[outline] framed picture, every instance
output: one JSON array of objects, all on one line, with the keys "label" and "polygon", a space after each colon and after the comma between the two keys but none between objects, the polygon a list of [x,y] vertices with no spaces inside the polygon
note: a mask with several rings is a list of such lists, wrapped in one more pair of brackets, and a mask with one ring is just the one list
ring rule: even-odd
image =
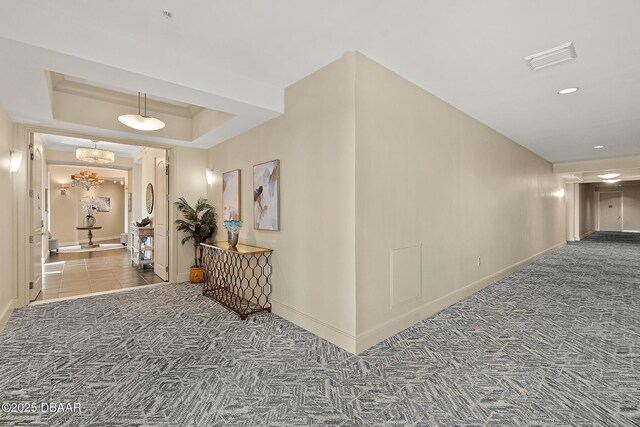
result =
[{"label": "framed picture", "polygon": [[238,169],[223,173],[223,178],[222,182],[223,188],[222,192],[223,194],[223,220],[241,220],[241,200],[240,196],[241,180],[241,171]]},{"label": "framed picture", "polygon": [[132,194],[130,191],[128,194],[128,212],[132,212],[133,205],[132,198]]},{"label": "framed picture", "polygon": [[45,212],[48,213],[49,211],[49,189],[47,188],[44,189],[45,193],[44,197],[45,207]]},{"label": "framed picture", "polygon": [[263,163],[254,166],[253,171],[253,179],[254,189],[253,193],[254,209],[254,228],[260,230],[269,230],[274,231],[279,230],[279,186],[280,164],[280,160],[274,160]]},{"label": "framed picture", "polygon": [[94,198],[94,203],[97,209],[95,210],[98,212],[110,212],[110,197],[98,197]]}]

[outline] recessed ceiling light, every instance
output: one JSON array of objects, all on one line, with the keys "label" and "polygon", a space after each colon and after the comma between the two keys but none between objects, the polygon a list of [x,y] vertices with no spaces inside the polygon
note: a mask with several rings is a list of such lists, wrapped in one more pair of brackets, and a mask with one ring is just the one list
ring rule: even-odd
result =
[{"label": "recessed ceiling light", "polygon": [[172,17],[172,13],[170,11],[164,10],[162,12],[163,16],[167,17],[165,18],[170,18]]},{"label": "recessed ceiling light", "polygon": [[607,179],[603,180],[603,182],[608,183],[616,183],[622,180],[620,179]]},{"label": "recessed ceiling light", "polygon": [[562,95],[574,93],[578,91],[580,89],[577,87],[570,87],[558,91],[558,94]]},{"label": "recessed ceiling light", "polygon": [[606,146],[601,145],[597,145],[592,148],[597,149],[601,149],[605,147]]},{"label": "recessed ceiling light", "polygon": [[598,175],[599,178],[608,180],[619,177],[621,175],[618,173],[606,173],[608,174]]}]

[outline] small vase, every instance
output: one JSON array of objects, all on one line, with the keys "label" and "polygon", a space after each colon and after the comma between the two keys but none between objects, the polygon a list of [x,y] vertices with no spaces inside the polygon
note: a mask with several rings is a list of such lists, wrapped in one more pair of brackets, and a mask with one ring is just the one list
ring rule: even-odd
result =
[{"label": "small vase", "polygon": [[235,248],[238,242],[239,234],[240,233],[233,233],[229,231],[228,232],[228,243],[230,248]]},{"label": "small vase", "polygon": [[95,217],[91,216],[87,216],[83,218],[83,226],[86,227],[92,227],[94,226],[96,221]]}]

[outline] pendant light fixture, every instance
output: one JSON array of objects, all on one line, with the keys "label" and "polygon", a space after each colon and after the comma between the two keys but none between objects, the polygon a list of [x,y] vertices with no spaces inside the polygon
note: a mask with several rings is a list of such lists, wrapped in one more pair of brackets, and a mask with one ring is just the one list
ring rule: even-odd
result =
[{"label": "pendant light fixture", "polygon": [[166,124],[162,121],[153,117],[147,116],[147,96],[145,92],[144,97],[144,116],[141,111],[141,93],[138,91],[138,114],[128,114],[119,116],[118,120],[125,125],[137,130],[146,131],[152,131],[162,129]]},{"label": "pendant light fixture", "polygon": [[110,163],[114,163],[115,157],[114,153],[110,151],[99,149],[97,149],[97,140],[91,140],[94,144],[94,148],[76,148],[76,159],[82,161],[92,163],[99,163],[103,164]]}]

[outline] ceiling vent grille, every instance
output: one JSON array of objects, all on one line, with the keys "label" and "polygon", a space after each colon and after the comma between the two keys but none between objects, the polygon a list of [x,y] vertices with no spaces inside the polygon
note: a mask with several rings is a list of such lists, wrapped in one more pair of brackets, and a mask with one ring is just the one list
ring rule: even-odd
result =
[{"label": "ceiling vent grille", "polygon": [[572,42],[570,42],[560,46],[525,57],[524,60],[527,61],[531,69],[535,71],[567,61],[572,60],[576,58],[576,53],[575,48]]}]

